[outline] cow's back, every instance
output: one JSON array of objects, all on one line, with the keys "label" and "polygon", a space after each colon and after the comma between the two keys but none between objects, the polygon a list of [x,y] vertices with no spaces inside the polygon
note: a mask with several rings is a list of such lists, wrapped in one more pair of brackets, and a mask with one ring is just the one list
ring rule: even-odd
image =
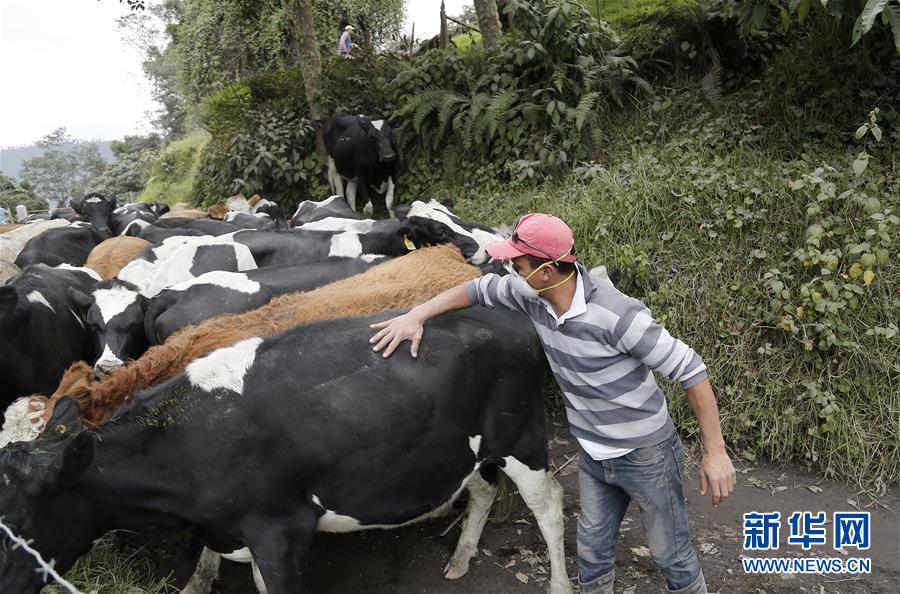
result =
[{"label": "cow's back", "polygon": [[365,524],[398,524],[421,515],[452,496],[477,465],[471,439],[478,437],[480,457],[501,464],[501,453],[512,455],[524,434],[540,445],[529,450],[546,459],[542,395],[545,360],[533,327],[522,314],[475,308],[431,319],[417,360],[402,348],[388,360],[371,350],[369,325],[400,313],[392,312],[301,326],[269,339],[250,338],[189,364],[185,373],[156,388],[141,393],[119,414],[127,416],[149,408],[164,416],[166,406],[191,411],[166,429],[165,448],[178,450],[182,468],[220,469],[221,478],[208,473],[189,488],[229,517],[270,498],[272,493],[305,492]]},{"label": "cow's back", "polygon": [[74,266],[82,266],[93,248],[110,236],[89,224],[83,224],[54,229],[50,229],[29,240],[16,258],[15,264],[23,269],[28,266],[35,264],[45,264],[51,266],[57,266],[61,264],[68,264]]},{"label": "cow's back", "polygon": [[97,245],[89,254],[85,266],[94,270],[105,280],[115,277],[123,267],[145,250],[151,244],[147,241],[137,237],[125,236],[117,236],[106,240]]}]

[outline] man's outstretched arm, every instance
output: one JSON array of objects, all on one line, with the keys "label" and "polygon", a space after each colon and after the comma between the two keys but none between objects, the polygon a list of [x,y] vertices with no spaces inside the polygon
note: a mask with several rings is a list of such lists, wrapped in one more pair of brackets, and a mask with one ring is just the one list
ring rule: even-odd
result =
[{"label": "man's outstretched arm", "polygon": [[415,307],[405,314],[370,326],[379,331],[370,338],[370,343],[374,344],[373,350],[377,352],[384,349],[383,357],[388,358],[404,340],[412,340],[411,353],[412,357],[417,357],[418,351],[424,332],[424,322],[433,317],[448,312],[466,308],[470,306],[470,301],[464,285],[458,285]]}]

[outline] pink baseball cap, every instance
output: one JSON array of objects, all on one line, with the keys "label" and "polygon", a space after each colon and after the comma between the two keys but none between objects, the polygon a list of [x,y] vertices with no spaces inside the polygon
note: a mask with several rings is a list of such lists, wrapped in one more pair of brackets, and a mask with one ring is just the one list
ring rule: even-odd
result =
[{"label": "pink baseball cap", "polygon": [[504,241],[495,243],[487,246],[486,250],[493,259],[505,260],[525,255],[530,255],[539,258],[567,262],[573,262],[577,260],[577,255],[574,251],[574,240],[572,231],[566,223],[554,215],[539,213],[531,213],[522,216],[517,223],[512,235]]}]

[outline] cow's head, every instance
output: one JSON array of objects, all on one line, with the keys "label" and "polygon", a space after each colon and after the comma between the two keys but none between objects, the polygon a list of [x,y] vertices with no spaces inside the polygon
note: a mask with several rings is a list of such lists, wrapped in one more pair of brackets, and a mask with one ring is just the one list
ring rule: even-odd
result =
[{"label": "cow's head", "polygon": [[412,242],[416,248],[435,245],[452,243],[458,247],[466,259],[470,259],[477,251],[478,244],[470,238],[454,232],[450,227],[443,223],[431,219],[420,217],[409,217],[402,222],[400,229],[405,238]]},{"label": "cow's head", "polygon": [[486,263],[489,259],[486,249],[487,245],[504,240],[503,235],[487,226],[462,220],[458,217],[448,208],[436,200],[413,202],[406,216],[407,221],[421,226],[423,220],[429,220],[439,224],[446,229],[444,233],[449,239],[443,243],[453,243],[458,246],[467,260],[472,264],[479,265]]},{"label": "cow's head", "polygon": [[123,365],[127,359],[138,357],[147,349],[148,343],[144,327],[144,316],[148,301],[146,297],[142,296],[134,285],[119,279],[112,279],[99,284],[92,294],[87,295],[73,288],[69,288],[69,296],[86,314],[85,318],[95,341],[95,350],[100,355],[94,366],[94,371],[98,378]]},{"label": "cow's head", "polygon": [[[98,517],[96,504],[75,486],[93,461],[95,442],[92,434],[82,429],[79,405],[71,398],[62,398],[57,402],[46,432],[35,441],[11,443],[0,450],[0,515],[4,524],[18,537],[25,540],[46,559],[53,559],[57,570],[63,573],[83,554],[91,548],[93,539],[101,535],[105,527]],[[0,592],[38,593],[44,584],[35,559],[4,532],[0,532]]]},{"label": "cow's head", "polygon": [[150,206],[150,210],[158,216],[161,216],[166,213],[170,211],[170,207],[166,204],[156,199]]},{"label": "cow's head", "polygon": [[380,119],[373,120],[366,117],[359,117],[359,125],[366,135],[372,149],[381,163],[393,163],[396,159],[396,154],[391,142],[391,135],[392,129],[386,120]]},{"label": "cow's head", "polygon": [[110,232],[109,219],[110,215],[116,208],[116,198],[108,198],[98,193],[94,192],[86,195],[80,204],[80,213],[83,220],[92,224],[102,231]]}]

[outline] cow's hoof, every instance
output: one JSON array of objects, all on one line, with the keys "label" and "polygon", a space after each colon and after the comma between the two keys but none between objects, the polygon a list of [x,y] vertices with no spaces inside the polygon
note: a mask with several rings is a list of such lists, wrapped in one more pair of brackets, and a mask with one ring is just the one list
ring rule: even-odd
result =
[{"label": "cow's hoof", "polygon": [[559,583],[551,583],[549,592],[552,594],[572,594],[572,589],[571,584],[567,581],[562,581]]},{"label": "cow's hoof", "polygon": [[469,571],[469,565],[468,561],[462,562],[452,560],[444,567],[444,577],[447,579],[454,580],[462,577]]}]

